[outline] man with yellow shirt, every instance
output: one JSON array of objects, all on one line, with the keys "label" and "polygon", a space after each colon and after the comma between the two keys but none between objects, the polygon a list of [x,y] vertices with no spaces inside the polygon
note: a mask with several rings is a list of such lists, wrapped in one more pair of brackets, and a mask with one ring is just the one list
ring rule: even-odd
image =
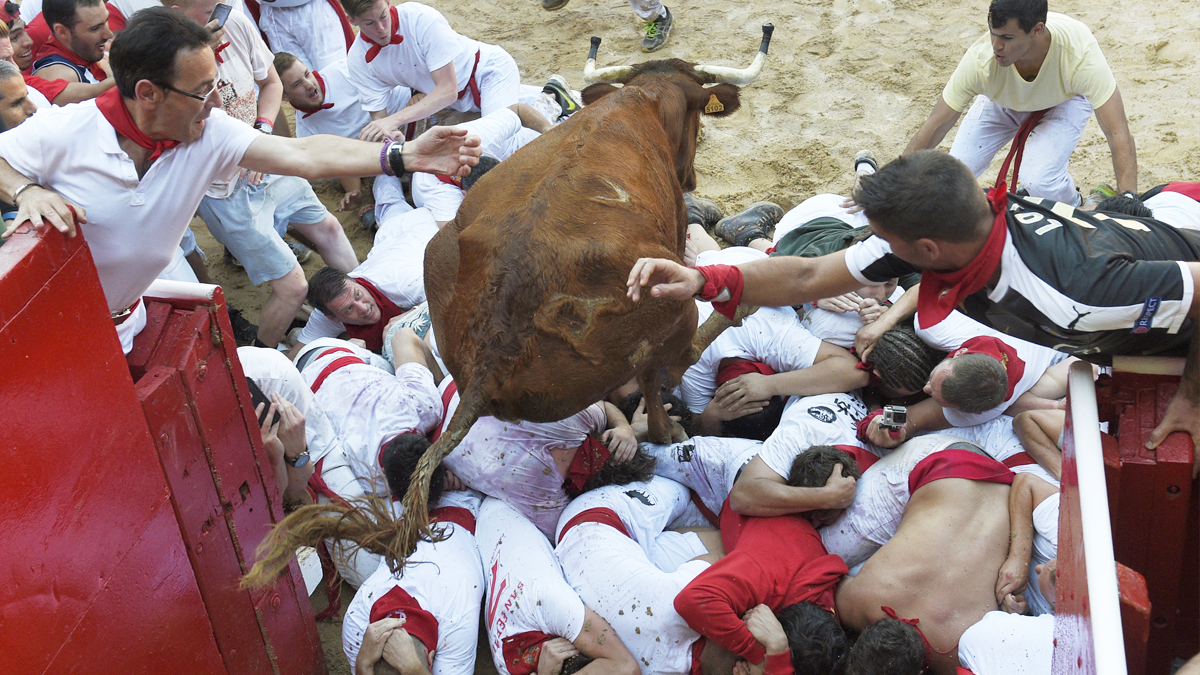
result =
[{"label": "man with yellow shirt", "polygon": [[1049,110],[1029,136],[1020,170],[1021,181],[1030,194],[1077,206],[1080,200],[1073,180],[1067,171],[1069,158],[1092,111],[1109,144],[1119,192],[1137,193],[1137,153],[1116,81],[1095,38],[1085,24],[1059,13],[1048,13],[1046,0],[992,0],[989,10],[990,32],[969,48],[947,84],[928,119],[906,147],[904,154],[937,147],[975,96],[949,153],[963,162],[979,177],[988,167],[996,152],[1013,138],[1021,125],[1034,111]]}]

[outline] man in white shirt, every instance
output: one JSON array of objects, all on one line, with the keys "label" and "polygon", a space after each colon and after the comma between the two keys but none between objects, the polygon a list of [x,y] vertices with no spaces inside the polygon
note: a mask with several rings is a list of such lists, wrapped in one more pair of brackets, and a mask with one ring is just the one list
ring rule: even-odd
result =
[{"label": "man in white shirt", "polygon": [[308,68],[322,70],[339,61],[344,60],[348,49],[354,40],[354,32],[338,0],[264,0],[260,5],[258,24],[275,52],[284,51],[292,54]]},{"label": "man in white shirt", "polygon": [[478,517],[476,535],[487,583],[484,623],[495,667],[501,675],[530,675],[541,672],[558,672],[564,656],[582,655],[588,662],[595,660],[598,668],[614,674],[635,675],[638,671],[637,663],[608,623],[583,603],[565,579],[550,542],[532,523],[502,501],[491,497],[484,500]]},{"label": "man in white shirt", "polygon": [[[478,111],[482,116],[519,102],[520,75],[515,62],[503,48],[473,40],[456,33],[437,10],[417,2],[406,2],[394,7],[386,0],[342,0],[350,21],[360,29],[359,37],[351,47],[347,59],[349,74],[360,94],[362,105],[374,121],[363,130],[359,138],[370,141],[401,137],[405,126],[448,108],[461,112]],[[424,94],[422,100],[391,115],[386,112],[386,101],[391,89],[399,84]]]},{"label": "man in white shirt", "polygon": [[[421,541],[400,574],[393,574],[387,565],[381,565],[363,584],[347,608],[343,621],[343,650],[352,668],[356,663],[368,625],[386,617],[404,618],[404,625],[393,632],[393,638],[404,638],[395,651],[405,655],[402,663],[395,664],[404,675],[416,675],[421,672],[437,675],[471,675],[474,671],[479,635],[480,606],[484,590],[484,577],[474,533],[480,498],[476,493],[459,491],[445,493],[429,515],[439,523],[447,537],[437,543]],[[403,666],[407,663],[419,664],[413,670]]]},{"label": "man in white shirt", "polygon": [[968,49],[928,118],[909,143],[903,154],[936,148],[973,98],[977,96],[956,136],[950,152],[978,176],[986,171],[995,153],[1013,138],[1021,125],[1036,111],[1049,110],[1029,136],[1020,176],[1030,195],[1074,205],[1081,203],[1074,182],[1067,172],[1069,158],[1092,111],[1108,141],[1119,191],[1137,193],[1136,150],[1117,83],[1094,37],[1083,23],[1059,13],[1048,13],[1046,3],[1016,0],[992,0],[988,17],[990,32]]},{"label": "man in white shirt", "polygon": [[321,337],[338,337],[342,335],[363,340],[368,350],[382,354],[386,328],[392,319],[425,301],[424,274],[424,248],[437,232],[437,226],[428,209],[420,208],[388,215],[380,224],[373,246],[365,261],[347,275],[336,269],[327,267],[317,271],[309,281],[308,299],[315,309],[296,339],[295,351]]},{"label": "man in white shirt", "polygon": [[0,136],[0,197],[19,206],[18,226],[28,220],[37,228],[47,221],[62,232],[73,235],[76,221],[86,224],[89,247],[126,353],[146,320],[139,296],[169,263],[198,204],[214,179],[235,172],[240,164],[254,170],[318,178],[349,174],[370,175],[399,169],[465,172],[475,160],[477,139],[463,140],[463,132],[439,127],[406,147],[389,146],[381,164],[381,147],[328,136],[299,140],[264,135],[214,109],[218,105],[216,64],[209,43],[210,33],[177,11],[153,8],[138,13],[114,43],[112,57],[119,85],[94,103],[46,110],[27,121],[21,134]]}]

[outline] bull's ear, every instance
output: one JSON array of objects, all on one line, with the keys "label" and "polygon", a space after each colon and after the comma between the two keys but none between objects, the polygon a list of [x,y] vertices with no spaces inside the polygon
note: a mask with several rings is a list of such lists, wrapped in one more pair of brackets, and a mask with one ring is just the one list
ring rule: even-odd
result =
[{"label": "bull's ear", "polygon": [[717,117],[722,117],[732,114],[740,107],[739,88],[735,85],[725,83],[703,88],[704,100],[701,108],[705,115]]},{"label": "bull's ear", "polygon": [[581,92],[581,97],[585,106],[592,104],[604,96],[618,90],[617,86],[607,83],[596,83],[588,86]]}]

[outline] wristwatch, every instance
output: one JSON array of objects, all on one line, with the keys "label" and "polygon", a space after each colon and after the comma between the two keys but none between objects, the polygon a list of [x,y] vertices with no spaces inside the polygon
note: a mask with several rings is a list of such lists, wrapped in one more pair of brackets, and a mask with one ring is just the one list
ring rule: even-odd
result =
[{"label": "wristwatch", "polygon": [[284,459],[287,464],[295,468],[301,468],[307,465],[310,460],[310,455],[307,448],[293,460],[285,454]]}]

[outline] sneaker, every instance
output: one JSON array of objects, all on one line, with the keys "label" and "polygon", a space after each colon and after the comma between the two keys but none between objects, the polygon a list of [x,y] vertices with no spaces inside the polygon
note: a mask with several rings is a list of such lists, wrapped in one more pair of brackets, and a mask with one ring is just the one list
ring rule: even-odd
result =
[{"label": "sneaker", "polygon": [[1093,188],[1086,200],[1083,201],[1083,208],[1086,210],[1091,210],[1106,199],[1116,195],[1115,189],[1109,184],[1103,183]]},{"label": "sneaker", "polygon": [[244,266],[230,251],[226,246],[224,249],[223,260],[225,263],[239,268],[244,268]]},{"label": "sneaker", "polygon": [[569,86],[565,78],[557,74],[553,74],[544,87],[542,91],[547,94],[554,96],[562,111],[560,117],[567,117],[580,110],[582,106],[572,97]]},{"label": "sneaker", "polygon": [[673,21],[673,16],[668,8],[662,7],[665,15],[659,17],[652,21],[645,22],[642,27],[645,37],[642,44],[642,51],[647,53],[655,51],[661,48],[665,43],[671,30]]},{"label": "sneaker", "polygon": [[783,209],[777,205],[767,202],[759,202],[753,204],[741,213],[723,218],[715,226],[714,233],[730,244],[736,246],[745,246],[755,239],[770,239],[770,233],[784,215]]},{"label": "sneaker", "polygon": [[699,224],[706,229],[710,229],[725,216],[719,207],[713,200],[695,195],[689,192],[683,195],[688,213],[688,222]]},{"label": "sneaker", "polygon": [[853,166],[856,176],[875,174],[878,169],[878,163],[870,151],[866,150],[861,150],[855,154]]},{"label": "sneaker", "polygon": [[541,4],[544,10],[551,11],[560,9],[566,5],[569,0],[542,0]]},{"label": "sneaker", "polygon": [[252,346],[257,338],[258,326],[243,317],[239,310],[227,306],[227,308],[233,331],[233,336],[238,346]]},{"label": "sneaker", "polygon": [[312,255],[312,250],[306,246],[297,242],[288,241],[287,244],[294,254],[298,263],[302,264],[308,261]]}]

